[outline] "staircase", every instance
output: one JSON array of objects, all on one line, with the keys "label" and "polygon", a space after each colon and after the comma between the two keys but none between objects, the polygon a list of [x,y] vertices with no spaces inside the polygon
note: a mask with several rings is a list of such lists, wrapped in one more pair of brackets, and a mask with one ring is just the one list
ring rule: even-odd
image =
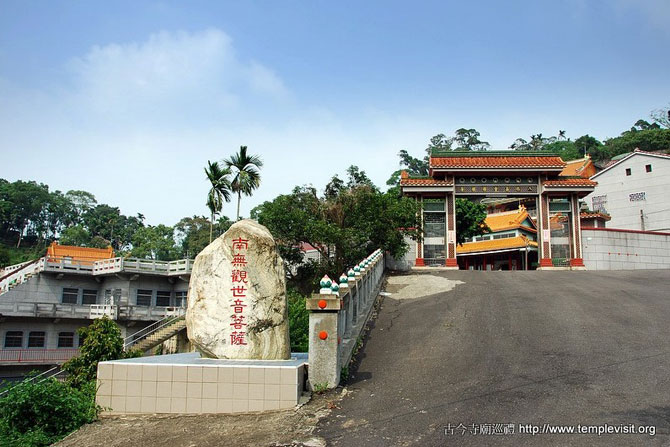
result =
[{"label": "staircase", "polygon": [[44,266],[44,257],[36,260],[8,267],[3,272],[4,276],[0,276],[0,295],[4,294],[18,285],[23,283],[29,280],[43,270]]},{"label": "staircase", "polygon": [[145,352],[157,346],[174,336],[185,328],[186,324],[184,314],[177,316],[169,316],[129,336],[124,339],[124,350],[134,349],[138,349]]}]

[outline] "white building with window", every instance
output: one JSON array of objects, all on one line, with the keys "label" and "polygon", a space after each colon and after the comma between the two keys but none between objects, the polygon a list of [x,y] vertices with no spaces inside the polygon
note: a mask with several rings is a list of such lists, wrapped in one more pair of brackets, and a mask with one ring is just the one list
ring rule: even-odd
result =
[{"label": "white building with window", "polygon": [[[6,268],[0,275],[0,378],[15,378],[35,369],[43,369],[60,364],[79,353],[80,339],[76,329],[89,325],[93,319],[105,316],[115,320],[128,343],[140,341],[134,334],[146,328],[141,334],[145,339],[153,326],[164,328],[169,323],[176,333],[185,331],[183,321],[173,325],[173,318],[184,315],[192,260],[164,261],[116,257],[111,250],[61,246],[53,243],[44,258]],[[154,346],[149,343],[141,347],[148,349]],[[164,339],[154,340],[160,344]]]},{"label": "white building with window", "polygon": [[594,191],[586,197],[585,201],[591,210],[608,214],[612,217],[607,227],[621,229],[664,232],[670,232],[670,155],[658,153],[636,150],[614,162],[590,178],[598,182]]}]

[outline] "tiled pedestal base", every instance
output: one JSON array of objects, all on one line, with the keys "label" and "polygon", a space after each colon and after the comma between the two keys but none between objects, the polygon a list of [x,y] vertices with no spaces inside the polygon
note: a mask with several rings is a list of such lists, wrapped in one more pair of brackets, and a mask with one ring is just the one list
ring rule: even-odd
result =
[{"label": "tiled pedestal base", "polygon": [[98,365],[98,388],[96,401],[109,414],[156,413],[202,414],[207,413],[232,413],[284,409],[296,406],[304,387],[304,379],[307,353],[292,354],[292,360],[282,361],[220,360],[201,358],[199,353],[187,353],[103,362]]}]

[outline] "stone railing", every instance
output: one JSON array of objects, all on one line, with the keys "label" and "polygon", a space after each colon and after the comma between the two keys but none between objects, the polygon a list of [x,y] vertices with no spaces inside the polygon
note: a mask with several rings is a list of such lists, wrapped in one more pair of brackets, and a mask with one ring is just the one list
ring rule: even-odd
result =
[{"label": "stone railing", "polygon": [[111,304],[95,304],[90,306],[89,315],[89,319],[94,319],[106,317],[116,320],[118,317],[118,306]]},{"label": "stone railing", "polygon": [[317,389],[334,388],[339,384],[342,367],[347,366],[352,358],[358,340],[371,314],[382,283],[384,272],[384,256],[382,250],[377,250],[364,260],[339,278],[339,283],[333,282],[327,276],[322,279],[320,292],[307,300],[306,307],[310,311],[309,322],[309,385],[312,390]]},{"label": "stone railing", "polygon": [[126,258],[119,257],[95,261],[93,265],[92,270],[94,275],[110,274],[119,272],[138,273],[143,273],[172,276],[184,274],[190,274],[194,260],[190,259],[185,259],[173,261],[164,261],[134,258]]}]

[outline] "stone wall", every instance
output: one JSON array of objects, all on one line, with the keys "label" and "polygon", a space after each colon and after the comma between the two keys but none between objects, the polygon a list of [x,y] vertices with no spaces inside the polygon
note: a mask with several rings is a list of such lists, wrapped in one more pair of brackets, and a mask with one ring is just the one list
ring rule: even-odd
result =
[{"label": "stone wall", "polygon": [[647,232],[609,228],[582,228],[583,250],[583,259],[588,270],[613,270],[636,269],[661,269],[670,268],[670,233]]},{"label": "stone wall", "polygon": [[407,236],[405,236],[405,242],[408,244],[409,248],[408,252],[405,255],[398,259],[396,259],[391,256],[386,256],[386,268],[397,271],[409,271],[415,266],[416,258],[416,249],[417,243],[413,240]]}]

